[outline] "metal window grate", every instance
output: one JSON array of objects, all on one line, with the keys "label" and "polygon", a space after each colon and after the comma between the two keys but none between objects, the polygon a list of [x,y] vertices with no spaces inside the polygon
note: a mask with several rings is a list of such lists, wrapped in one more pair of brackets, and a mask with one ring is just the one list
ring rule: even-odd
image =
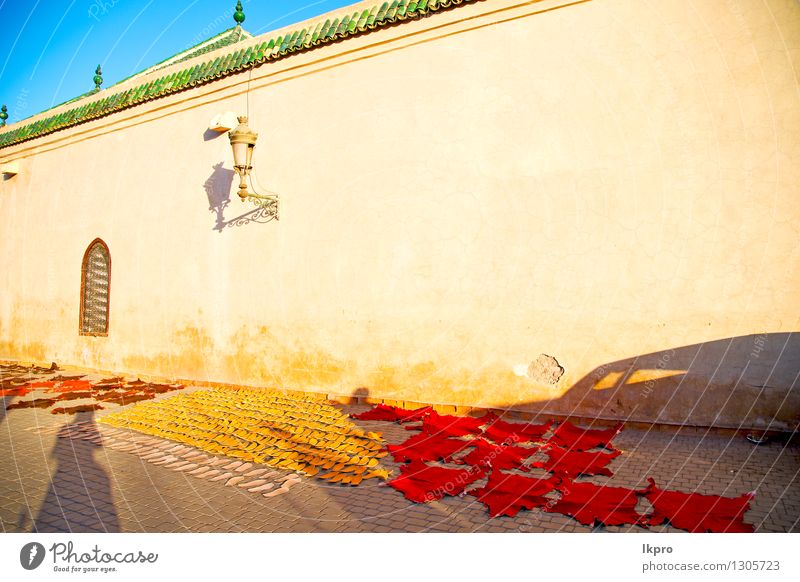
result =
[{"label": "metal window grate", "polygon": [[101,240],[96,240],[90,246],[85,255],[82,270],[81,325],[80,333],[86,335],[104,335],[108,334],[110,274],[110,257],[107,246]]}]

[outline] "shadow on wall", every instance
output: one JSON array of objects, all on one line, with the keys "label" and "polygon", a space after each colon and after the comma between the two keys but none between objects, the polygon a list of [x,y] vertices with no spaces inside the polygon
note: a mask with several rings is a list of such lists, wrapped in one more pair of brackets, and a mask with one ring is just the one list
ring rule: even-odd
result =
[{"label": "shadow on wall", "polygon": [[557,399],[529,403],[524,408],[529,411],[539,411],[544,413],[710,426],[796,430],[800,424],[800,394],[797,387],[800,374],[800,333],[792,332],[741,336],[668,349],[608,363],[598,367],[578,381]]},{"label": "shadow on wall", "polygon": [[221,132],[213,130],[209,128],[204,131],[203,136],[203,140],[206,142],[211,141],[218,138],[222,136],[228,136],[227,132]]},{"label": "shadow on wall", "polygon": [[216,213],[216,221],[212,229],[221,233],[228,227],[242,226],[252,223],[267,223],[277,218],[276,210],[269,206],[261,206],[249,207],[250,209],[242,214],[226,220],[225,213],[231,203],[230,194],[235,175],[235,171],[224,168],[222,162],[214,165],[212,173],[204,183],[203,186],[209,201],[209,211]]},{"label": "shadow on wall", "polygon": [[216,214],[216,223],[213,230],[222,231],[226,225],[224,214],[231,201],[230,198],[230,192],[235,174],[233,170],[223,168],[223,162],[214,165],[212,173],[205,182],[203,186],[209,201],[209,210]]},{"label": "shadow on wall", "polygon": [[33,524],[32,531],[37,532],[116,532],[120,531],[118,516],[111,493],[110,479],[94,459],[95,451],[103,446],[84,440],[70,439],[69,432],[77,424],[82,423],[96,432],[97,439],[102,438],[94,423],[94,411],[86,413],[78,413],[72,424],[64,425],[58,434],[56,443],[51,454],[57,465],[44,501]]}]

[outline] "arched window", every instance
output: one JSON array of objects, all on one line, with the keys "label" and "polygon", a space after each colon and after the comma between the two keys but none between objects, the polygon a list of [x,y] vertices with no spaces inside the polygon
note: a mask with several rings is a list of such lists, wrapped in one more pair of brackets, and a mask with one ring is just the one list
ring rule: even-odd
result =
[{"label": "arched window", "polygon": [[80,335],[108,336],[110,287],[110,273],[111,265],[110,254],[107,246],[99,237],[91,243],[85,252],[82,265],[80,316]]}]

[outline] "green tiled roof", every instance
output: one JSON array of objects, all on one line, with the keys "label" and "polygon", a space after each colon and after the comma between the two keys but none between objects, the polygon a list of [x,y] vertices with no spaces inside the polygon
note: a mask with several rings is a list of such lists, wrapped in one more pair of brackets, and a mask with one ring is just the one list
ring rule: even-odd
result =
[{"label": "green tiled roof", "polygon": [[181,62],[195,57],[236,43],[253,37],[247,33],[240,27],[237,26],[228,30],[226,34],[214,42],[196,49],[188,52],[179,59],[173,62]]},{"label": "green tiled roof", "polygon": [[239,26],[235,26],[214,37],[212,37],[162,61],[144,70],[134,74],[116,83],[118,85],[128,80],[181,62],[221,48],[227,47],[242,41],[251,39],[254,37]]},{"label": "green tiled roof", "polygon": [[[226,54],[128,89],[111,94],[107,97],[7,131],[0,133],[0,149],[36,138],[135,106],[139,104],[195,87],[268,62],[286,57],[296,52],[305,51],[346,38],[366,33],[404,21],[414,19],[449,8],[474,3],[480,0],[397,0],[374,5],[371,9],[363,9],[352,14],[320,21],[313,30],[309,28],[293,31],[261,43]],[[205,53],[203,49],[192,56]],[[233,44],[229,42],[217,48]]]}]

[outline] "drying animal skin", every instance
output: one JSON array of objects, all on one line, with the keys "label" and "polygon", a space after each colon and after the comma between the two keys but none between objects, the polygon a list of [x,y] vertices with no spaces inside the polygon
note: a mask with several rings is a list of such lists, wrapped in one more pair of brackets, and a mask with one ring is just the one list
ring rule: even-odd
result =
[{"label": "drying animal skin", "polygon": [[576,451],[549,444],[540,449],[548,455],[548,460],[534,463],[533,467],[542,468],[555,474],[565,477],[576,477],[580,475],[601,475],[610,477],[614,474],[607,467],[610,462],[622,453],[617,450],[607,452],[603,451],[593,452]]},{"label": "drying animal skin", "polygon": [[607,486],[601,486],[588,482],[562,481],[558,488],[561,494],[560,498],[557,502],[544,506],[543,511],[568,515],[585,525],[593,525],[597,522],[605,525],[644,524],[644,517],[636,512],[635,508],[638,500],[637,491],[627,488]]},{"label": "drying animal skin", "polygon": [[495,419],[496,415],[489,413],[479,418],[467,417],[462,417],[447,415],[440,415],[434,411],[423,419],[421,428],[423,432],[430,434],[437,434],[442,436],[457,437],[472,435],[477,435],[481,433],[481,427]]},{"label": "drying animal skin", "polygon": [[622,430],[623,424],[620,423],[609,429],[586,429],[580,428],[567,421],[565,421],[557,426],[549,440],[553,444],[575,451],[586,451],[597,447],[612,448],[610,445],[611,440]]},{"label": "drying animal skin", "polygon": [[393,457],[396,462],[421,461],[438,461],[451,462],[456,454],[476,445],[473,440],[463,440],[435,435],[431,435],[423,432],[415,435],[398,445],[388,445],[387,449]]},{"label": "drying animal skin", "polygon": [[550,476],[541,478],[504,473],[495,469],[490,475],[487,484],[483,487],[471,490],[467,493],[474,496],[488,507],[491,517],[504,516],[514,517],[522,509],[532,509],[545,506],[551,500],[546,497],[548,493],[552,492],[560,482],[559,478]]},{"label": "drying animal skin", "polygon": [[552,422],[540,425],[532,424],[510,423],[497,419],[485,427],[483,431],[484,436],[498,443],[505,442],[528,441],[537,441],[542,439],[544,434],[548,432],[552,426]]},{"label": "drying animal skin", "polygon": [[479,466],[485,469],[504,470],[517,469],[527,471],[524,462],[539,449],[512,446],[496,445],[487,441],[482,438],[479,438],[474,441],[476,448],[461,459],[462,462],[475,466]]},{"label": "drying animal skin", "polygon": [[755,493],[750,492],[734,498],[728,498],[715,495],[706,495],[658,489],[653,478],[648,478],[649,486],[643,493],[653,507],[652,513],[647,516],[647,522],[653,526],[668,522],[675,527],[692,532],[743,533],[753,532],[753,526],[742,521],[745,514]]},{"label": "drying animal skin", "polygon": [[424,503],[440,499],[447,495],[454,496],[459,495],[470,485],[484,476],[482,471],[473,467],[461,469],[452,469],[428,465],[420,461],[414,461],[402,467],[400,476],[389,482],[388,485],[402,492],[407,499],[419,503]]}]

